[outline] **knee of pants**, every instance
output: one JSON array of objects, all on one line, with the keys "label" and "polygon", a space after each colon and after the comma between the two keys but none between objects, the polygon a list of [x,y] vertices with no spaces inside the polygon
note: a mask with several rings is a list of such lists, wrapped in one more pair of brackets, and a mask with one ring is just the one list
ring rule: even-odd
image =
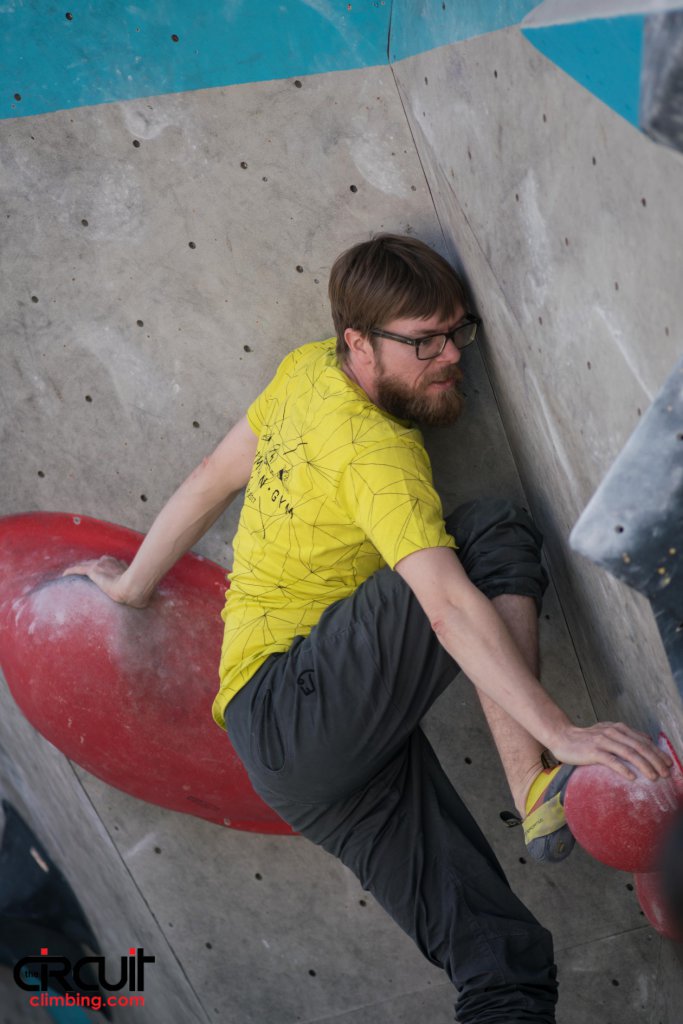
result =
[{"label": "knee of pants", "polygon": [[458,555],[470,579],[490,598],[505,594],[518,594],[532,597],[540,611],[542,597],[548,582],[547,575],[541,563],[542,535],[533,522],[527,510],[507,499],[489,498],[470,502],[458,508],[446,518],[446,525],[458,544]]}]

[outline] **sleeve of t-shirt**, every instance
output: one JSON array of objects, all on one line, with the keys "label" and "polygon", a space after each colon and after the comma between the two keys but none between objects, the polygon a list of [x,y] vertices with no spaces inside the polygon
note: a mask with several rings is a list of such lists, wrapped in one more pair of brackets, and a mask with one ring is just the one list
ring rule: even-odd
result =
[{"label": "sleeve of t-shirt", "polygon": [[259,437],[264,426],[269,420],[269,414],[274,406],[281,402],[282,393],[288,379],[295,373],[297,363],[299,359],[299,350],[294,350],[285,357],[280,364],[274,376],[269,383],[248,408],[246,413],[247,419],[252,430]]},{"label": "sleeve of t-shirt", "polygon": [[456,547],[455,540],[446,532],[441,501],[433,486],[431,467],[426,451],[419,445],[390,439],[385,443],[364,451],[350,461],[343,471],[337,494],[338,501],[349,516],[363,531],[377,549],[386,563],[392,568],[403,558],[415,551],[433,547]]}]

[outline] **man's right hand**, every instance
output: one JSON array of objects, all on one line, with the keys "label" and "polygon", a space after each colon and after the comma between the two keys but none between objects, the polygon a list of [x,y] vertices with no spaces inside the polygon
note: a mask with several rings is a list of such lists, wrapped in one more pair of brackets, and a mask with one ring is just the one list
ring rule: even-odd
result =
[{"label": "man's right hand", "polygon": [[636,780],[638,771],[652,782],[659,777],[667,777],[673,764],[671,757],[657,746],[649,736],[622,723],[600,722],[587,727],[569,726],[563,729],[549,749],[557,759],[565,763],[577,765],[603,764],[631,781]]},{"label": "man's right hand", "polygon": [[116,602],[137,608],[145,608],[149,603],[150,598],[132,594],[126,589],[124,576],[128,567],[126,563],[111,556],[103,556],[99,558],[86,561],[70,567],[63,572],[63,576],[74,575],[86,576],[90,579],[109,597]]}]

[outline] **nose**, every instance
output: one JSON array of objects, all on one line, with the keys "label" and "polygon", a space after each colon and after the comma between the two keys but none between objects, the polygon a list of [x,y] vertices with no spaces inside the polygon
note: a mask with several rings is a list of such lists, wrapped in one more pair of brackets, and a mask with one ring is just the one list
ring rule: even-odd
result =
[{"label": "nose", "polygon": [[453,340],[454,339],[447,339],[444,349],[437,360],[441,362],[444,362],[455,365],[461,360],[462,353]]}]

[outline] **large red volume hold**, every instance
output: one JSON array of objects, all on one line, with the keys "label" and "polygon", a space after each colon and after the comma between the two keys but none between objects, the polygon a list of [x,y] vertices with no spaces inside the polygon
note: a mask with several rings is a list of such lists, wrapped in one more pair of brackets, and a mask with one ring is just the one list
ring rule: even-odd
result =
[{"label": "large red volume hold", "polygon": [[63,569],[87,559],[107,554],[130,562],[142,539],[142,534],[88,517],[57,513],[33,513],[0,519],[0,665],[16,702],[32,725],[70,759],[109,784],[143,800],[238,829],[273,834],[291,834],[291,829],[257,796],[225,733],[212,721],[211,706],[218,684],[217,674],[223,627],[221,615],[227,583],[225,569],[199,556],[186,554],[163,579],[149,607],[140,611],[114,603],[85,577],[62,577]]}]

